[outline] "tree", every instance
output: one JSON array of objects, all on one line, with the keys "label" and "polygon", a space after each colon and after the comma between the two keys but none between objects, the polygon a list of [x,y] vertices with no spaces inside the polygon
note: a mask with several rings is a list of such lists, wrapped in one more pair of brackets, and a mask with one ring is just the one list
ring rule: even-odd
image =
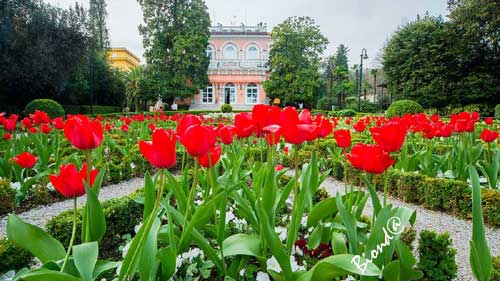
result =
[{"label": "tree", "polygon": [[318,67],[320,62],[320,56],[325,49],[328,42],[327,38],[322,35],[319,28],[312,19],[305,17],[290,17],[273,29],[272,36],[272,47],[269,60],[270,76],[268,81],[264,82],[264,87],[269,98],[273,99],[280,98],[283,104],[297,104],[299,103],[312,104],[315,100],[318,90],[323,82],[318,71]]},{"label": "tree", "polygon": [[141,79],[143,75],[143,67],[141,66],[137,66],[125,74],[126,86],[126,106],[128,106],[133,102],[135,106],[135,110],[136,112],[139,108],[139,94],[138,96],[139,88],[139,82]]},{"label": "tree", "polygon": [[96,51],[104,51],[109,48],[110,45],[108,31],[106,23],[107,17],[107,5],[105,0],[90,0],[89,11],[89,28],[91,35],[92,40]]},{"label": "tree", "polygon": [[457,84],[453,82],[459,78],[460,71],[457,58],[460,52],[456,47],[458,38],[441,17],[434,17],[426,16],[400,28],[394,35],[385,47],[383,59],[383,70],[389,91],[396,97],[415,100],[425,107],[442,107],[450,104],[456,104],[460,102],[460,97],[456,94]]},{"label": "tree", "polygon": [[208,45],[210,20],[204,0],[138,0],[142,7],[145,24],[140,26],[139,30],[142,35],[145,49],[145,56],[149,67],[147,71],[148,86],[157,90],[153,95],[159,95],[170,103],[176,96],[189,97],[208,84],[208,71],[209,59],[206,55],[206,49]]}]

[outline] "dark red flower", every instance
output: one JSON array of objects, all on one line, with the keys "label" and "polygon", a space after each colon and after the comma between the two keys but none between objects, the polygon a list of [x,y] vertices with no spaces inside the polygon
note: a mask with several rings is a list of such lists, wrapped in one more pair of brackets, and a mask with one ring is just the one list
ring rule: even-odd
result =
[{"label": "dark red flower", "polygon": [[210,149],[208,153],[201,157],[198,157],[198,160],[201,166],[208,168],[215,166],[219,160],[221,155],[222,151],[221,147],[219,145],[215,145]]},{"label": "dark red flower", "polygon": [[346,156],[349,161],[353,166],[358,169],[363,170],[369,173],[380,174],[382,173],[394,164],[395,160],[390,157],[389,153],[383,150],[382,146],[378,145],[371,145],[363,144],[359,143],[354,146],[349,154],[346,154]]},{"label": "dark red flower", "polygon": [[[63,196],[67,198],[78,197],[84,195],[85,191],[84,182],[86,182],[86,164],[83,165],[80,171],[77,170],[76,166],[72,163],[61,166],[59,175],[50,175],[49,177],[51,182],[55,189],[59,191]],[[90,187],[93,185],[98,173],[98,169],[93,169],[90,174]]]},{"label": "dark red flower", "polygon": [[375,142],[383,147],[384,150],[388,152],[394,152],[399,151],[404,142],[406,135],[407,130],[405,126],[398,122],[389,122],[381,127],[371,128],[370,131]]},{"label": "dark red flower", "polygon": [[158,129],[153,132],[152,137],[152,141],[139,141],[139,148],[142,155],[155,167],[160,169],[171,168],[175,166],[176,162],[176,139],[175,132],[171,130]]},{"label": "dark red flower", "polygon": [[66,121],[64,129],[64,134],[71,144],[77,148],[82,150],[93,149],[98,147],[102,143],[103,139],[103,130],[101,122],[97,121],[90,120],[87,116],[80,115],[78,116],[73,116]]},{"label": "dark red flower", "polygon": [[32,154],[28,152],[23,152],[18,155],[12,158],[12,160],[16,162],[17,164],[23,168],[28,169],[29,169],[33,168],[36,163],[38,159],[37,157]]},{"label": "dark red flower", "polygon": [[216,133],[211,127],[199,125],[193,125],[188,128],[180,138],[181,143],[183,144],[189,154],[193,157],[201,157],[207,154],[210,148],[215,144],[216,138]]},{"label": "dark red flower", "polygon": [[334,131],[333,136],[334,134],[334,138],[338,146],[345,149],[346,148],[348,148],[351,144],[351,134],[350,130],[346,129],[342,129]]},{"label": "dark red flower", "polygon": [[487,129],[484,129],[481,133],[481,139],[486,142],[492,142],[496,140],[499,136],[499,134],[498,132]]}]

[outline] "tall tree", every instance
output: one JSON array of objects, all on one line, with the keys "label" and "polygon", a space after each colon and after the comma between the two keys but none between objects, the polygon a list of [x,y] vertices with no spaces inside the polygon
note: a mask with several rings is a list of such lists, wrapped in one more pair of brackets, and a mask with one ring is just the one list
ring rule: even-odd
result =
[{"label": "tall tree", "polygon": [[340,44],[337,48],[336,54],[335,55],[335,59],[337,67],[343,67],[346,69],[348,69],[348,58],[349,48],[344,45],[345,44]]},{"label": "tall tree", "polygon": [[145,78],[150,86],[157,89],[159,94],[170,103],[177,96],[182,97],[191,96],[199,89],[205,87],[208,82],[207,72],[210,59],[206,56],[206,49],[208,45],[210,20],[204,0],[138,0],[142,7],[145,25],[141,25],[139,29],[142,36],[145,49],[145,56],[149,67],[145,74]]},{"label": "tall tree", "polygon": [[297,104],[299,103],[312,104],[315,100],[317,94],[323,81],[318,71],[320,60],[320,56],[325,49],[328,43],[328,39],[322,35],[319,26],[316,25],[313,20],[307,17],[290,17],[273,29],[272,36],[272,48],[270,52],[270,77],[268,81],[264,82],[264,87],[269,98],[273,99],[280,98],[283,104]]},{"label": "tall tree", "polygon": [[90,0],[89,11],[89,28],[93,42],[97,51],[104,51],[109,48],[110,44],[107,26],[106,22],[108,17],[107,10],[107,5],[105,0]]}]

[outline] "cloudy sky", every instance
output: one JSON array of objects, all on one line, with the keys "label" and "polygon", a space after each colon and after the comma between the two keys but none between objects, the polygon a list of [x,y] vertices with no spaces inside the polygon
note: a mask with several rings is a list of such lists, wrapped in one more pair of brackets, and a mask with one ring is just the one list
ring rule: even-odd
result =
[{"label": "cloudy sky", "polygon": [[[342,43],[349,47],[350,64],[359,63],[359,55],[362,48],[366,48],[369,56],[369,65],[377,65],[375,59],[384,43],[400,25],[416,18],[417,14],[423,15],[427,11],[432,15],[447,15],[446,0],[205,0],[209,9],[211,19],[213,24],[220,23],[225,25],[245,23],[252,26],[260,22],[265,22],[271,28],[290,16],[308,16],[314,19],[330,42],[326,54],[335,52],[336,47]],[[136,54],[142,57],[143,52],[142,39],[137,30],[137,26],[142,23],[142,11],[136,0],[107,0],[109,17],[108,22],[112,46],[119,47],[126,47]],[[74,4],[75,0],[43,0],[64,8]],[[89,0],[76,0],[87,5]]]}]

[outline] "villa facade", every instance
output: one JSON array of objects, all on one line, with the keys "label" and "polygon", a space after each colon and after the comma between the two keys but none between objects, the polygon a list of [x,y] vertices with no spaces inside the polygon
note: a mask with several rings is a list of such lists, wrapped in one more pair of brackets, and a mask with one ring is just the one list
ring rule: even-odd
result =
[{"label": "villa facade", "polygon": [[211,35],[206,53],[210,60],[208,72],[209,82],[206,88],[200,90],[192,99],[190,109],[194,110],[207,109],[219,109],[222,104],[231,104],[234,109],[251,109],[253,105],[268,102],[262,82],[268,80],[268,62],[271,45],[271,36],[265,24],[260,24],[256,26],[215,26],[210,29]]},{"label": "villa facade", "polygon": [[128,71],[140,65],[141,63],[140,59],[130,51],[125,48],[110,48],[107,53],[108,57],[108,61],[112,67],[117,68],[123,71]]}]

